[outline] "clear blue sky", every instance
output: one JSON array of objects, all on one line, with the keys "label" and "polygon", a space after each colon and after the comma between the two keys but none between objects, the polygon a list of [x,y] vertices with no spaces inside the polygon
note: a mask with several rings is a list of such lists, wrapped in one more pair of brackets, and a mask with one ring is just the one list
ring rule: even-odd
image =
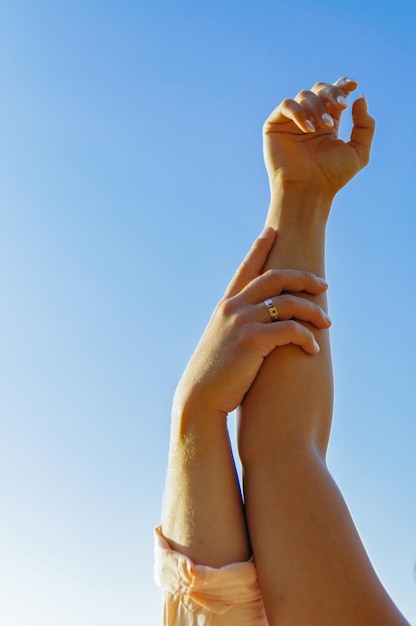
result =
[{"label": "clear blue sky", "polygon": [[160,593],[152,581],[152,528],[158,523],[166,464],[171,397],[178,378],[214,306],[239,260],[263,224],[269,196],[261,151],[261,123],[279,101],[320,80],[331,82],[343,74],[357,78],[378,123],[372,162],[337,198],[328,231],[328,258],[337,405],[329,460],[382,580],[409,620],[416,623],[416,500],[415,331],[415,219],[414,182],[416,127],[414,122],[415,3],[375,1],[245,1],[5,0],[0,5],[0,388],[0,471],[0,622],[8,626],[158,626],[161,613]]}]

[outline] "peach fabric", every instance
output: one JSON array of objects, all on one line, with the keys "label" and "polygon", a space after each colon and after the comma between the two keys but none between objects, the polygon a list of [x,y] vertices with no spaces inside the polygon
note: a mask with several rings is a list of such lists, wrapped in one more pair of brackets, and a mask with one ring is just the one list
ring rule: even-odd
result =
[{"label": "peach fabric", "polygon": [[267,626],[263,603],[257,579],[256,569],[253,561],[231,564],[218,569],[195,564],[187,557],[172,549],[159,528],[155,530],[155,581],[163,590],[164,601],[163,626]]}]

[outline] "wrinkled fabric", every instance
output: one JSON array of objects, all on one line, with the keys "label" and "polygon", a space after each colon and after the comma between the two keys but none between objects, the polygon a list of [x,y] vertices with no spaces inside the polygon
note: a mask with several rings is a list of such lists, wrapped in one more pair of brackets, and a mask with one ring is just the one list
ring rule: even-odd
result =
[{"label": "wrinkled fabric", "polygon": [[267,626],[263,603],[257,579],[256,569],[253,561],[231,564],[218,569],[195,564],[186,556],[172,549],[158,527],[155,532],[155,580],[163,591],[164,601],[163,626]]}]

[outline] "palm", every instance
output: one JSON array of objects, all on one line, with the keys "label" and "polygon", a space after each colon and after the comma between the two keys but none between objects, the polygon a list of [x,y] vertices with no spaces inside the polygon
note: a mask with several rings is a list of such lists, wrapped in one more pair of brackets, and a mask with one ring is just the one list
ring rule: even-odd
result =
[{"label": "palm", "polygon": [[337,132],[338,122],[332,130],[320,130],[312,134],[303,133],[290,120],[284,123],[270,124],[265,133],[264,140],[264,149],[266,165],[271,182],[279,181],[300,183],[314,186],[333,195],[350,180],[361,168],[360,158],[353,146],[337,138]]}]

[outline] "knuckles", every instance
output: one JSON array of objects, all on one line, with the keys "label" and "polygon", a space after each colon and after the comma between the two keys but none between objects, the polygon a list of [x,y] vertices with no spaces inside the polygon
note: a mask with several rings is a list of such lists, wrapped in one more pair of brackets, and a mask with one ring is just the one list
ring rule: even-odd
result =
[{"label": "knuckles", "polygon": [[216,312],[219,317],[223,319],[228,318],[235,316],[237,311],[237,307],[236,298],[232,297],[227,299],[221,300],[218,304],[216,308]]},{"label": "knuckles", "polygon": [[280,107],[284,109],[290,108],[292,107],[294,103],[294,99],[290,98],[286,98],[281,102]]},{"label": "knuckles", "polygon": [[220,301],[216,309],[216,315],[220,320],[222,324],[225,324],[229,327],[238,327],[246,323],[246,316],[244,308],[241,306],[241,302],[237,295],[234,297]]},{"label": "knuckles", "polygon": [[226,332],[231,343],[242,348],[251,348],[259,341],[259,330],[262,325],[250,318],[250,312],[248,308],[243,306],[241,300],[236,297],[223,300],[217,306],[215,315],[222,328],[227,328]]},{"label": "knuckles", "polygon": [[284,321],[278,322],[280,330],[286,339],[285,343],[293,343],[299,345],[305,342],[305,335],[308,331],[297,321],[293,319],[285,320]]},{"label": "knuckles", "polygon": [[313,92],[320,91],[324,89],[326,89],[331,86],[330,85],[326,83],[322,82],[317,82],[313,85],[312,90]]},{"label": "knuckles", "polygon": [[313,274],[305,270],[289,270],[269,269],[261,276],[266,283],[270,283],[270,290],[276,290],[276,294],[285,289],[291,290],[297,287],[308,288],[316,287],[317,281],[317,277]]},{"label": "knuckles", "polygon": [[311,97],[316,95],[310,90],[302,90],[297,94],[296,99],[297,100],[304,100]]},{"label": "knuckles", "polygon": [[278,305],[280,307],[284,307],[288,310],[290,317],[296,316],[295,315],[298,307],[301,302],[299,296],[295,296],[289,293],[284,293],[279,296]]},{"label": "knuckles", "polygon": [[282,271],[278,269],[268,269],[260,276],[262,277],[264,281],[276,283],[276,282],[281,281],[282,273]]},{"label": "knuckles", "polygon": [[302,280],[305,284],[306,285],[317,282],[316,281],[316,276],[310,272],[309,272],[305,270],[299,270],[299,274]]}]

